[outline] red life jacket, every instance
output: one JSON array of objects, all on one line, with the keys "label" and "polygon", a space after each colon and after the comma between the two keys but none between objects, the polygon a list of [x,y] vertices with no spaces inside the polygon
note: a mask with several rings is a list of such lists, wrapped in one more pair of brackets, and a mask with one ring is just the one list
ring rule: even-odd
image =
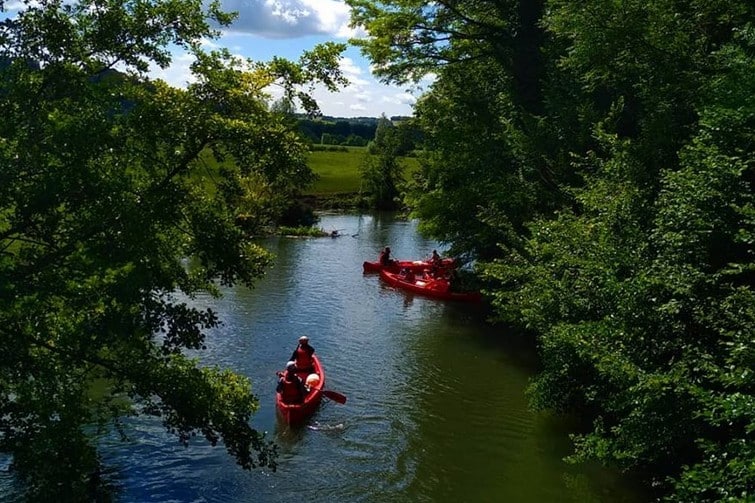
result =
[{"label": "red life jacket", "polygon": [[305,370],[309,370],[313,368],[313,360],[311,356],[313,351],[304,348],[300,346],[298,346],[295,352],[295,360],[297,369]]},{"label": "red life jacket", "polygon": [[298,378],[294,380],[289,380],[284,377],[283,380],[283,385],[281,391],[281,400],[285,403],[298,403],[302,402],[304,398],[301,392],[301,387]]}]

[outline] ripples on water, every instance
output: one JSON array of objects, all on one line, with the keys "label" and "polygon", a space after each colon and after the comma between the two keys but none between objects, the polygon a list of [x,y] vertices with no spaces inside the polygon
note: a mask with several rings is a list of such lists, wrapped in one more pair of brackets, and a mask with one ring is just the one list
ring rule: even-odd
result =
[{"label": "ripples on water", "polygon": [[[257,469],[247,473],[237,468],[221,446],[213,448],[199,439],[185,450],[154,421],[140,418],[129,422],[132,442],[123,444],[114,438],[103,439],[104,461],[117,468],[114,477],[122,502],[376,502],[627,501],[631,493],[566,467],[560,459],[567,452],[552,446],[564,444],[564,434],[546,429],[528,409],[522,393],[529,377],[531,352],[508,344],[506,335],[486,327],[476,306],[444,303],[400,292],[381,283],[377,275],[362,275],[362,261],[375,259],[379,250],[388,244],[398,259],[416,259],[443,248],[416,235],[416,224],[383,217],[329,215],[320,222],[324,229],[344,229],[342,238],[271,239],[262,243],[277,256],[274,266],[252,291],[242,288],[226,290],[223,299],[197,298],[198,305],[216,310],[225,324],[209,334],[202,361],[229,367],[250,377],[261,404],[252,424],[279,445],[279,470]],[[301,334],[308,334],[326,369],[327,387],[348,396],[345,406],[326,400],[307,426],[292,428],[278,421],[274,407],[275,372],[283,367]]]}]

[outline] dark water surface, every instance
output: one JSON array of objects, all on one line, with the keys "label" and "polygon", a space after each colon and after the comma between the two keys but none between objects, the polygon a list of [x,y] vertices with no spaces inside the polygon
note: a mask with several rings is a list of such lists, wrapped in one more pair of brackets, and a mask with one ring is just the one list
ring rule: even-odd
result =
[{"label": "dark water surface", "polygon": [[[417,236],[416,223],[396,220],[391,216],[323,215],[320,225],[327,230],[342,229],[340,238],[273,238],[262,243],[276,255],[275,265],[253,290],[238,288],[226,290],[222,299],[199,298],[197,304],[215,309],[225,324],[210,335],[201,358],[206,363],[230,367],[250,377],[261,405],[252,423],[280,446],[279,470],[257,469],[249,472],[239,469],[221,446],[212,447],[200,440],[183,449],[156,421],[140,420],[129,423],[131,442],[104,439],[104,461],[114,467],[119,502],[632,502],[642,501],[630,482],[597,468],[571,466],[561,461],[569,446],[565,429],[558,420],[530,412],[523,392],[536,364],[534,352],[524,341],[486,325],[477,306],[446,303],[399,292],[381,283],[377,275],[362,275],[362,261],[375,259],[381,247],[390,245],[396,258],[411,259],[427,256],[437,244]],[[326,370],[328,388],[347,395],[346,405],[326,401],[305,427],[292,429],[277,420],[274,405],[275,372],[285,364],[300,335],[308,334]]]}]

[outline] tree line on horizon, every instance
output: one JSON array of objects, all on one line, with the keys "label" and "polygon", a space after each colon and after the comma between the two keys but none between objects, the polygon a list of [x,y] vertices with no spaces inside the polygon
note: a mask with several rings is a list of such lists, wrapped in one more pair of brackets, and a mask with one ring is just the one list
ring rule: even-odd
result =
[{"label": "tree line on horizon", "polygon": [[312,118],[299,116],[296,120],[296,128],[302,136],[315,145],[360,146],[366,146],[375,139],[376,131],[381,120],[386,119],[395,124],[406,122],[409,118],[404,116],[382,117],[369,117],[347,118],[326,117]]}]

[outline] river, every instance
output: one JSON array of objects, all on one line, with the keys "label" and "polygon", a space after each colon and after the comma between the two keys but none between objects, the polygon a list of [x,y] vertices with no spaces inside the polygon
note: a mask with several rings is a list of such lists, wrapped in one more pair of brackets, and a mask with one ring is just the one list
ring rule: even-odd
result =
[{"label": "river", "polygon": [[[278,469],[240,470],[222,446],[212,447],[198,439],[185,448],[163,430],[159,422],[145,419],[129,421],[129,443],[109,437],[102,439],[103,461],[114,469],[108,474],[118,487],[116,500],[127,502],[475,502],[642,502],[637,485],[611,472],[596,467],[567,465],[562,459],[570,451],[566,427],[559,419],[529,410],[524,392],[536,366],[536,355],[530,342],[487,324],[480,306],[442,302],[401,292],[384,285],[377,275],[362,275],[362,261],[376,259],[379,250],[388,244],[397,259],[427,257],[438,244],[418,236],[416,223],[384,215],[322,215],[320,225],[326,230],[340,230],[341,238],[270,238],[261,243],[276,255],[275,264],[254,288],[225,289],[222,299],[200,298],[195,301],[216,311],[225,324],[209,334],[202,362],[226,366],[250,377],[261,404],[252,424],[279,445]],[[307,425],[293,429],[277,420],[274,403],[275,372],[283,367],[301,335],[307,334],[327,371],[327,387],[349,397],[345,405],[325,401]]]}]

